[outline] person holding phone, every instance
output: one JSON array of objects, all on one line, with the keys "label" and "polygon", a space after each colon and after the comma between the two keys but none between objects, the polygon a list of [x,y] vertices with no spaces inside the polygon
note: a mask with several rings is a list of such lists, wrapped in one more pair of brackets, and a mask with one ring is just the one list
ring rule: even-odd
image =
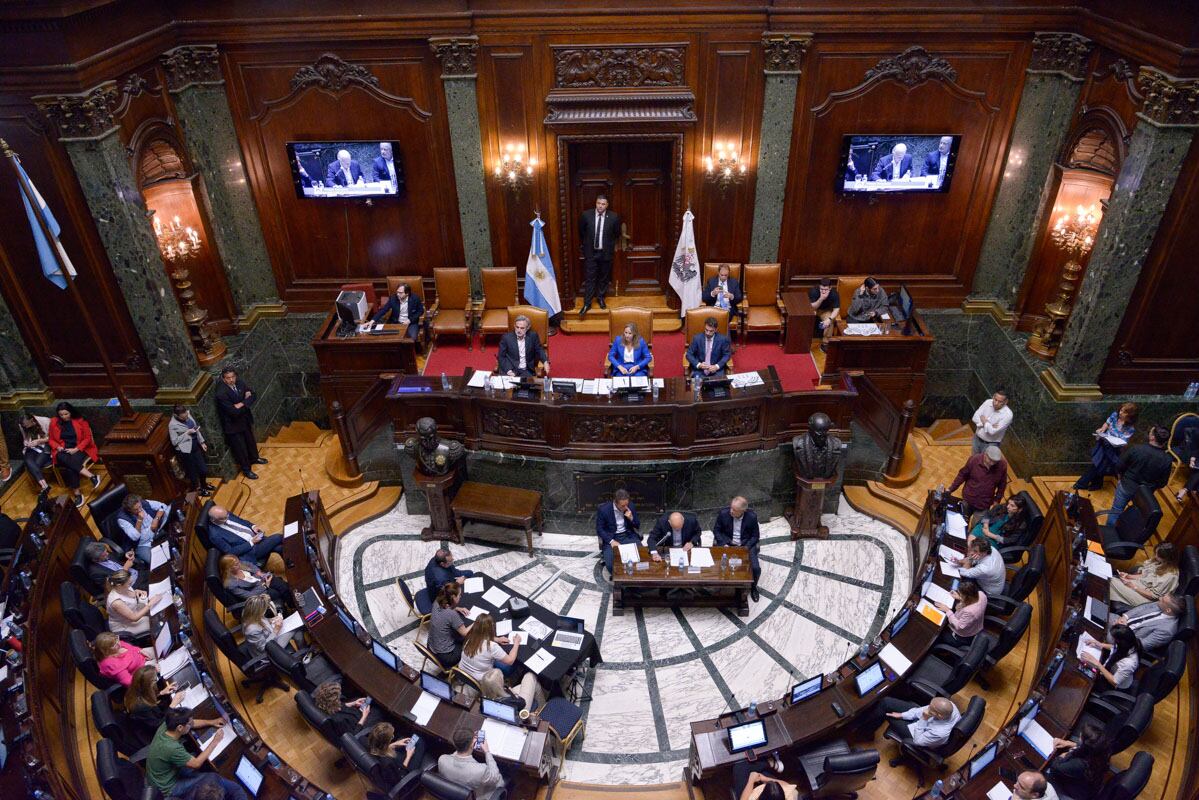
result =
[{"label": "person holding phone", "polygon": [[[473,790],[476,796],[484,796],[504,785],[505,780],[484,739],[480,739],[482,731],[477,732],[471,728],[463,727],[455,730],[451,738],[456,752],[440,756],[437,765],[438,773],[445,778]],[[482,764],[473,756],[477,742],[483,758]]]},{"label": "person holding phone", "polygon": [[392,787],[396,786],[412,769],[419,769],[425,757],[425,742],[417,735],[401,738],[395,738],[395,728],[391,723],[381,722],[372,727],[367,737],[367,749],[377,760],[379,767],[381,780]]}]

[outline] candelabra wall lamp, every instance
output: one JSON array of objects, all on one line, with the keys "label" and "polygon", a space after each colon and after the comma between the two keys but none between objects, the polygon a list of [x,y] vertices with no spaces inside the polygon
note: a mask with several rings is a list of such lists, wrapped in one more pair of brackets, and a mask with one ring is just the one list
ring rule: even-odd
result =
[{"label": "candelabra wall lamp", "polygon": [[730,187],[741,184],[745,180],[747,173],[747,167],[740,159],[736,147],[732,142],[728,143],[715,142],[713,155],[706,157],[704,162],[705,174],[705,180],[716,185],[719,189],[722,196],[727,192]]},{"label": "candelabra wall lamp", "polygon": [[1052,242],[1065,253],[1067,260],[1062,270],[1057,296],[1045,306],[1046,318],[1036,326],[1027,346],[1029,351],[1043,359],[1051,359],[1056,355],[1069,318],[1072,311],[1072,304],[1082,270],[1082,263],[1091,252],[1101,217],[1100,211],[1093,205],[1087,208],[1079,205],[1074,214],[1067,213],[1059,218],[1049,233]]},{"label": "candelabra wall lamp", "polygon": [[525,144],[508,144],[502,151],[494,170],[495,179],[518,197],[524,189],[532,183],[537,162],[536,158],[526,153]]}]

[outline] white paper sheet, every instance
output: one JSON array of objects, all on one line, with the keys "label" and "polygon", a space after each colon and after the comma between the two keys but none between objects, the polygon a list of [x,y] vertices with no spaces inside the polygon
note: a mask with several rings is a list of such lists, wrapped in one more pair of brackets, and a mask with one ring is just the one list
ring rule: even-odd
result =
[{"label": "white paper sheet", "polygon": [[955,561],[962,557],[962,553],[946,545],[941,545],[939,548],[938,553],[941,559],[949,561]]},{"label": "white paper sheet", "polygon": [[649,384],[648,377],[643,375],[636,375],[629,378],[631,388],[636,389],[649,389]]},{"label": "white paper sheet", "polygon": [[164,595],[159,595],[158,598],[151,607],[151,614],[153,615],[158,614],[166,610],[172,604],[172,595],[168,593]]},{"label": "white paper sheet", "polygon": [[1102,661],[1102,651],[1097,642],[1089,633],[1084,631],[1080,637],[1076,646],[1076,655],[1081,658],[1084,653],[1091,655],[1097,661]]},{"label": "white paper sheet", "polygon": [[988,800],[1009,800],[1013,796],[1011,791],[1001,780],[987,792],[987,796]]},{"label": "white paper sheet", "polygon": [[470,594],[482,592],[484,588],[484,578],[477,576],[466,578],[463,584],[463,592],[466,594]]},{"label": "white paper sheet", "polygon": [[933,602],[939,602],[953,609],[956,602],[949,591],[932,582],[924,594],[926,598]]},{"label": "white paper sheet", "polygon": [[539,675],[547,667],[554,662],[554,658],[553,654],[544,649],[540,649],[533,656],[526,660],[525,664],[530,670]]},{"label": "white paper sheet", "polygon": [[497,586],[494,585],[483,594],[482,599],[497,609],[503,606],[511,596],[510,594]]},{"label": "white paper sheet", "polygon": [[209,693],[202,683],[188,688],[185,692],[180,704],[183,708],[193,709],[197,707],[210,697]]},{"label": "white paper sheet", "polygon": [[183,647],[179,647],[158,662],[158,672],[164,678],[169,678],[190,662],[190,654],[187,649]]},{"label": "white paper sheet", "polygon": [[881,332],[877,325],[873,323],[850,323],[846,325],[845,335],[854,335],[867,336],[880,334]]},{"label": "white paper sheet", "polygon": [[732,385],[736,388],[741,388],[764,385],[764,382],[759,373],[755,370],[754,372],[736,373],[729,376]]},{"label": "white paper sheet", "polygon": [[527,737],[527,731],[520,727],[507,724],[498,720],[486,718],[483,723],[482,728],[488,749],[493,756],[518,761],[523,751]]},{"label": "white paper sheet", "polygon": [[585,380],[580,391],[585,395],[596,395],[598,391],[597,381],[593,380]]},{"label": "white paper sheet", "polygon": [[284,539],[289,538],[299,532],[299,522],[292,522],[285,525],[283,529],[283,535]]},{"label": "white paper sheet", "polygon": [[611,384],[614,390],[631,388],[631,380],[630,376],[617,375],[611,378]]},{"label": "white paper sheet", "polygon": [[164,657],[169,650],[172,642],[171,630],[169,625],[164,624],[155,638],[154,646],[155,652],[159,658]]},{"label": "white paper sheet", "polygon": [[219,738],[219,742],[214,748],[209,755],[209,761],[215,761],[219,756],[237,737],[231,727],[227,725],[217,731],[215,735]]},{"label": "white paper sheet", "polygon": [[1110,564],[1103,555],[1088,550],[1085,561],[1085,565],[1089,574],[1106,581],[1112,577],[1112,569]]},{"label": "white paper sheet", "polygon": [[163,542],[158,545],[153,547],[151,551],[151,570],[154,570],[170,561],[170,554],[168,542]]},{"label": "white paper sheet", "polygon": [[891,643],[887,643],[879,653],[880,659],[894,672],[900,676],[904,675],[908,669],[912,666],[912,662],[896,647]]},{"label": "white paper sheet", "polygon": [[509,388],[517,382],[516,379],[508,376],[491,376],[491,383],[493,389],[502,391]]},{"label": "white paper sheet", "polygon": [[7,679],[9,673],[9,669],[6,663],[4,666],[0,666],[0,685]]},{"label": "white paper sheet", "polygon": [[151,596],[158,594],[164,594],[170,598],[172,591],[172,584],[169,576],[160,581],[148,584],[147,593]]},{"label": "white paper sheet", "polygon": [[671,547],[669,554],[669,561],[670,565],[682,568],[688,567],[688,553],[685,549]]},{"label": "white paper sheet", "polygon": [[422,691],[421,695],[412,708],[411,712],[415,718],[416,723],[421,726],[427,726],[439,704],[439,698],[427,692]]},{"label": "white paper sheet", "polygon": [[303,628],[303,619],[300,613],[296,611],[284,619],[282,626],[280,630],[280,634],[284,634]]},{"label": "white paper sheet", "polygon": [[1034,718],[1026,727],[1025,725],[1019,734],[1028,741],[1044,758],[1048,758],[1053,752],[1053,738]]},{"label": "white paper sheet", "polygon": [[955,578],[960,577],[961,569],[957,566],[946,561],[940,561],[940,567],[943,575]]},{"label": "white paper sheet", "polygon": [[946,515],[946,529],[948,534],[960,539],[965,539],[967,534],[966,527],[966,520],[961,514],[955,511],[948,511]]},{"label": "white paper sheet", "polygon": [[485,388],[486,383],[489,373],[484,371],[475,371],[467,383],[467,388]]},{"label": "white paper sheet", "polygon": [[512,620],[500,620],[495,622],[496,631],[496,635],[501,637],[509,635],[513,629]]},{"label": "white paper sheet", "polygon": [[488,609],[484,608],[481,606],[475,606],[469,609],[465,614],[466,618],[472,622],[485,613],[489,613]]},{"label": "white paper sheet", "polygon": [[691,565],[698,567],[713,567],[715,563],[710,548],[694,548],[691,552]]},{"label": "white paper sheet", "polygon": [[620,543],[618,545],[621,563],[628,563],[629,561],[640,562],[640,553],[638,545],[634,543]]},{"label": "white paper sheet", "polygon": [[[936,622],[940,625],[944,625],[945,614],[935,607],[927,600],[922,598],[916,606],[916,611],[927,617],[931,615]],[[928,613],[925,614],[926,609]]]},{"label": "white paper sheet", "polygon": [[1122,447],[1126,445],[1127,441],[1111,434],[1105,434],[1099,437],[1106,440],[1110,444],[1115,447]]},{"label": "white paper sheet", "polygon": [[664,388],[665,382],[663,378],[653,378],[653,386],[660,388]]},{"label": "white paper sheet", "polygon": [[525,619],[523,623],[519,626],[519,630],[523,631],[536,639],[541,640],[548,638],[553,631],[546,625],[534,617],[530,616]]}]

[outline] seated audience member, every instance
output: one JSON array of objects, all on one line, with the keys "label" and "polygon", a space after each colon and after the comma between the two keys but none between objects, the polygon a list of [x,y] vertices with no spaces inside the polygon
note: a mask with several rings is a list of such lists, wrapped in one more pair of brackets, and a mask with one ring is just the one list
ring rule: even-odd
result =
[{"label": "seated audience member", "polygon": [[1107,518],[1107,525],[1115,526],[1119,516],[1141,487],[1146,487],[1153,493],[1167,484],[1173,467],[1173,459],[1165,450],[1169,437],[1167,429],[1160,426],[1154,426],[1150,429],[1147,443],[1127,446],[1119,464],[1118,471],[1120,476],[1117,482],[1111,512]]},{"label": "seated audience member", "polygon": [[426,750],[424,737],[418,737],[414,742],[413,737],[395,738],[395,728],[391,723],[381,722],[371,728],[366,743],[368,751],[378,762],[380,774],[383,783],[392,787],[396,786],[412,768],[419,769],[423,761]]},{"label": "seated audience member", "polygon": [[1097,672],[1116,690],[1124,691],[1132,686],[1139,664],[1139,644],[1136,636],[1127,625],[1118,624],[1111,627],[1109,634],[1110,642],[1099,643],[1100,650],[1107,651],[1100,661],[1084,651],[1080,656],[1080,660],[1096,668]]},{"label": "seated audience member", "polygon": [[129,493],[124,498],[121,508],[116,515],[117,525],[128,540],[133,544],[136,557],[141,562],[148,565],[151,561],[151,550],[154,539],[161,529],[168,511],[168,506],[162,502],[144,499],[137,494]]},{"label": "seated audience member", "polygon": [[849,323],[866,323],[878,321],[888,308],[888,297],[878,282],[871,277],[867,277],[862,285],[853,294],[847,316]]},{"label": "seated audience member", "polygon": [[340,680],[334,679],[320,684],[314,691],[312,695],[314,703],[318,709],[329,717],[330,726],[336,738],[346,733],[356,736],[366,727],[372,727],[379,722],[384,721],[382,713],[371,709],[370,698],[363,697],[347,702],[343,700]]},{"label": "seated audience member", "polygon": [[472,577],[475,573],[471,570],[464,570],[454,567],[454,556],[448,548],[439,548],[427,564],[424,573],[425,584],[430,600],[434,599],[444,584],[452,582],[462,585],[467,578]]},{"label": "seated audience member", "polygon": [[457,665],[461,657],[463,643],[473,626],[464,615],[467,609],[459,608],[458,603],[462,590],[460,583],[450,581],[443,584],[436,596],[432,609],[427,644],[442,666],[447,669]]},{"label": "seated audience member", "polygon": [[[14,550],[23,532],[20,525],[0,509],[0,550]],[[0,566],[8,567],[16,553],[0,558]],[[22,562],[26,561],[27,555],[21,555]]]},{"label": "seated audience member", "polygon": [[880,157],[871,173],[871,180],[881,180],[885,181],[896,180],[911,176],[912,170],[912,157],[907,152],[906,144],[901,142],[894,145],[890,154]]},{"label": "seated audience member", "polygon": [[924,176],[937,177],[939,182],[943,182],[948,168],[948,162],[953,140],[951,136],[942,136],[939,141],[937,149],[926,154],[924,161]]},{"label": "seated audience member", "polygon": [[152,607],[158,596],[150,598],[145,591],[134,589],[132,575],[128,570],[121,569],[110,574],[105,582],[107,590],[106,603],[109,630],[119,636],[123,634],[128,638],[135,638],[148,635],[150,630]]},{"label": "seated audience member", "polygon": [[721,264],[716,275],[709,279],[705,285],[702,294],[703,302],[707,305],[726,310],[731,318],[734,314],[736,308],[743,298],[742,290],[738,281],[731,277],[731,270],[729,264]]},{"label": "seated audience member", "polygon": [[478,796],[483,796],[504,785],[505,780],[484,738],[480,749],[485,761],[479,762],[474,757],[474,748],[476,737],[476,731],[466,727],[459,727],[453,732],[452,741],[455,752],[440,756],[437,763],[437,773],[447,779],[470,789]]},{"label": "seated audience member", "polygon": [[424,310],[420,298],[412,293],[408,283],[399,283],[394,294],[390,297],[386,305],[373,316],[373,323],[393,323],[405,326],[405,337],[411,339],[417,338],[418,330],[418,322]]},{"label": "seated audience member", "polygon": [[630,322],[626,324],[621,335],[614,340],[608,355],[608,360],[611,365],[611,373],[614,377],[639,375],[645,376],[652,358],[649,348],[644,339],[640,336],[636,325]]},{"label": "seated audience member", "polygon": [[815,335],[827,338],[836,332],[836,322],[841,312],[841,300],[835,281],[831,278],[826,277],[821,279],[819,285],[811,288],[808,293],[809,302],[815,313]]},{"label": "seated audience member", "polygon": [[1055,738],[1054,747],[1057,754],[1044,775],[1061,793],[1074,798],[1091,798],[1097,796],[1108,775],[1111,757],[1111,746],[1101,727],[1088,722],[1081,727],[1079,742]]},{"label": "seated audience member", "polygon": [[916,703],[887,696],[867,711],[862,722],[856,727],[866,735],[872,735],[879,725],[885,722],[905,739],[909,739],[917,746],[931,748],[939,747],[948,741],[951,731],[960,719],[961,713],[949,698],[934,698],[927,706],[920,706]]},{"label": "seated audience member", "polygon": [[44,471],[52,462],[49,440],[50,417],[35,416],[26,410],[19,422],[22,436],[22,459],[30,476],[39,487],[38,502],[49,495],[50,487],[44,476]]},{"label": "seated audience member", "polygon": [[[112,553],[107,545],[97,541],[84,544],[84,559],[89,580],[100,587],[105,588],[108,577],[118,571],[125,570],[131,574],[133,583],[137,588],[145,589],[148,584],[148,570],[140,572],[134,568],[135,557],[133,551],[129,551],[122,556]],[[115,560],[123,557],[123,561]]]},{"label": "seated audience member", "polygon": [[497,356],[497,373],[511,377],[532,377],[536,375],[538,363],[544,364],[544,373],[548,375],[550,371],[548,358],[536,331],[531,330],[531,321],[526,315],[518,315],[513,324],[513,331],[505,333],[501,338]]},{"label": "seated audience member", "polygon": [[686,357],[692,376],[711,377],[722,377],[728,362],[732,354],[730,341],[728,337],[718,332],[718,323],[714,317],[708,317],[704,323],[704,332],[695,335],[686,352]]},{"label": "seated audience member", "polygon": [[939,602],[934,602],[935,606],[946,614],[947,627],[941,632],[941,640],[955,646],[968,645],[983,628],[987,604],[987,595],[980,591],[978,582],[968,579],[963,579],[951,594],[957,602],[955,609]]},{"label": "seated audience member", "polygon": [[668,515],[664,515],[658,519],[650,535],[650,546],[655,560],[661,560],[658,551],[670,548],[682,548],[688,551],[701,543],[701,531],[696,517],[692,514],[685,514],[681,512],[673,512]]},{"label": "seated audience member", "polygon": [[618,544],[642,544],[642,538],[639,532],[639,518],[631,503],[630,496],[627,490],[619,489],[614,493],[612,502],[602,504],[597,508],[596,523],[596,531],[605,566],[611,576],[613,573],[614,556],[618,549]]},{"label": "seated audience member", "polygon": [[1179,578],[1178,551],[1174,543],[1164,542],[1156,546],[1154,556],[1144,561],[1131,572],[1117,571],[1109,581],[1109,596],[1110,600],[1132,606],[1157,600],[1164,595],[1174,592],[1178,588]]},{"label": "seated audience member", "polygon": [[[1118,474],[1122,454],[1136,430],[1135,426],[1140,408],[1134,403],[1128,402],[1121,405],[1117,411],[1112,412],[1106,420],[1095,432],[1096,440],[1091,453],[1091,465],[1083,475],[1074,483],[1073,488],[1077,490],[1097,490],[1102,488],[1105,476]],[[1115,437],[1123,445],[1114,445],[1106,437]]]},{"label": "seated audience member", "polygon": [[991,446],[1000,446],[1014,417],[1010,404],[1007,390],[1001,387],[995,390],[991,398],[983,402],[974,413],[971,421],[976,426],[972,442],[972,455],[981,453]]},{"label": "seated audience member", "polygon": [[[514,633],[510,637],[496,637],[494,620],[488,612],[477,617],[465,640],[458,669],[476,681],[487,699],[502,699],[509,695],[501,665],[511,668],[516,662],[521,640],[520,633]],[[524,707],[531,711],[539,698],[537,676],[531,671],[526,671],[520,683],[513,692],[524,701]],[[511,646],[506,653],[501,645]]]},{"label": "seated audience member", "polygon": [[957,560],[960,571],[960,578],[975,580],[982,592],[989,596],[1002,595],[1005,584],[1006,570],[1002,557],[997,549],[993,548],[989,539],[981,537],[968,542],[966,556]]},{"label": "seated audience member", "polygon": [[223,553],[244,558],[262,567],[273,552],[281,555],[283,538],[282,534],[266,535],[260,527],[247,520],[232,514],[222,506],[214,505],[209,509],[209,536],[213,546]]},{"label": "seated audience member", "polygon": [[48,437],[52,461],[58,468],[64,482],[74,495],[75,506],[80,507],[84,503],[79,483],[81,477],[89,479],[93,488],[99,487],[100,478],[87,468],[87,460],[98,461],[98,450],[89,423],[69,402],[59,402],[56,407],[56,416],[50,421]]},{"label": "seated audience member", "polygon": [[207,483],[207,466],[204,455],[207,451],[207,444],[199,424],[185,405],[175,405],[168,426],[168,433],[179,462],[194,491],[203,497],[211,495],[214,490],[213,486]]},{"label": "seated audience member", "polygon": [[127,722],[125,732],[133,739],[135,748],[139,750],[150,744],[157,730],[165,720],[165,713],[168,708],[175,707],[182,701],[184,693],[176,690],[176,685],[172,682],[162,682],[161,687],[157,671],[154,666],[147,665],[140,668],[133,674],[130,685],[125,691],[124,706]]},{"label": "seated audience member", "polygon": [[763,774],[767,767],[766,759],[760,759],[756,762],[751,762],[745,759],[738,759],[733,766],[733,791],[737,800],[799,800],[798,785],[785,782],[778,778]]},{"label": "seated audience member", "polygon": [[991,445],[983,452],[970,456],[963,467],[959,471],[948,489],[951,494],[960,486],[962,487],[963,515],[969,520],[974,513],[988,509],[1002,498],[1008,482],[1007,465],[998,446]]},{"label": "seated audience member", "polygon": [[289,611],[294,610],[294,598],[290,586],[281,578],[267,571],[260,570],[254,565],[241,561],[234,555],[222,555],[219,560],[219,566],[221,583],[229,594],[239,602],[243,602],[256,595],[267,594],[278,608]]},{"label": "seated audience member", "polygon": [[325,181],[326,187],[341,186],[347,186],[364,183],[364,178],[359,163],[353,159],[349,151],[342,148],[337,154],[337,160],[328,166]]},{"label": "seated audience member", "polygon": [[744,497],[738,496],[732,499],[729,505],[718,512],[713,527],[713,545],[725,547],[744,547],[748,549],[753,581],[750,592],[752,601],[758,602],[760,598],[757,587],[761,572],[759,561],[759,550],[760,530],[756,513],[748,507],[748,502]]},{"label": "seated audience member", "polygon": [[145,765],[146,782],[159,790],[167,798],[190,798],[208,783],[217,784],[223,789],[226,798],[234,800],[248,800],[248,795],[239,784],[216,773],[199,771],[225,736],[233,734],[222,731],[213,737],[198,755],[192,756],[179,740],[193,730],[208,727],[223,727],[224,720],[195,720],[192,710],[183,708],[170,708],[165,714],[165,720],[158,730],[148,750]]},{"label": "seated audience member", "polygon": [[299,631],[281,632],[284,621],[283,615],[276,613],[271,600],[266,594],[258,594],[248,599],[243,607],[241,617],[242,632],[246,643],[258,657],[264,655],[267,642],[273,641],[286,650]]},{"label": "seated audience member", "polygon": [[1183,602],[1176,594],[1164,594],[1155,602],[1149,602],[1133,607],[1121,615],[1109,614],[1109,620],[1117,624],[1126,625],[1133,631],[1143,650],[1154,650],[1167,644],[1173,639],[1179,624],[1179,617],[1183,610]]},{"label": "seated audience member", "polygon": [[1001,547],[1019,540],[1027,531],[1030,519],[1030,513],[1027,501],[1023,496],[1014,495],[1005,502],[994,506],[977,517],[977,521],[968,536],[968,540],[979,537],[985,537],[991,540],[993,545]]},{"label": "seated audience member", "polygon": [[146,664],[148,660],[146,651],[119,639],[115,633],[103,632],[98,634],[92,644],[93,652],[100,674],[127,687],[130,683],[135,672]]},{"label": "seated audience member", "polygon": [[1041,772],[1027,771],[1019,775],[1012,789],[1012,800],[1059,800],[1057,793]]},{"label": "seated audience member", "polygon": [[398,177],[393,155],[393,147],[391,142],[380,142],[379,147],[380,155],[374,158],[372,162],[374,173],[374,181],[379,182],[389,181],[394,186],[398,186]]}]

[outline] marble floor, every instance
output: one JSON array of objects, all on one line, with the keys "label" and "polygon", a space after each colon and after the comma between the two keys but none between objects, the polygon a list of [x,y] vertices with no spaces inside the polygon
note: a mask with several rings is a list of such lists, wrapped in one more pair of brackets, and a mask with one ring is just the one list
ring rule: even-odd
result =
[{"label": "marble floor", "polygon": [[[654,784],[678,780],[688,752],[689,721],[717,716],[727,707],[781,697],[793,682],[836,668],[859,643],[873,638],[901,605],[909,592],[910,568],[906,536],[854,510],[842,499],[837,515],[823,517],[831,532],[829,540],[791,542],[787,522],[777,518],[762,526],[760,602],[751,604],[749,617],[741,618],[729,611],[703,608],[640,609],[620,617],[612,615],[608,579],[601,574],[593,530],[580,530],[577,534],[549,533],[536,537],[533,559],[524,550],[523,533],[471,525],[466,544],[451,546],[459,565],[490,574],[551,609],[583,619],[595,635],[604,661],[589,676],[585,737],[575,743],[567,757],[566,779],[599,784]],[[391,512],[341,535],[337,560],[339,584],[356,590],[342,593],[348,608],[376,638],[386,641],[405,661],[421,663],[412,642],[417,630],[393,579],[402,577],[414,591],[423,585],[423,568],[436,547],[419,541],[419,532],[429,518],[408,515],[403,499]]]}]

